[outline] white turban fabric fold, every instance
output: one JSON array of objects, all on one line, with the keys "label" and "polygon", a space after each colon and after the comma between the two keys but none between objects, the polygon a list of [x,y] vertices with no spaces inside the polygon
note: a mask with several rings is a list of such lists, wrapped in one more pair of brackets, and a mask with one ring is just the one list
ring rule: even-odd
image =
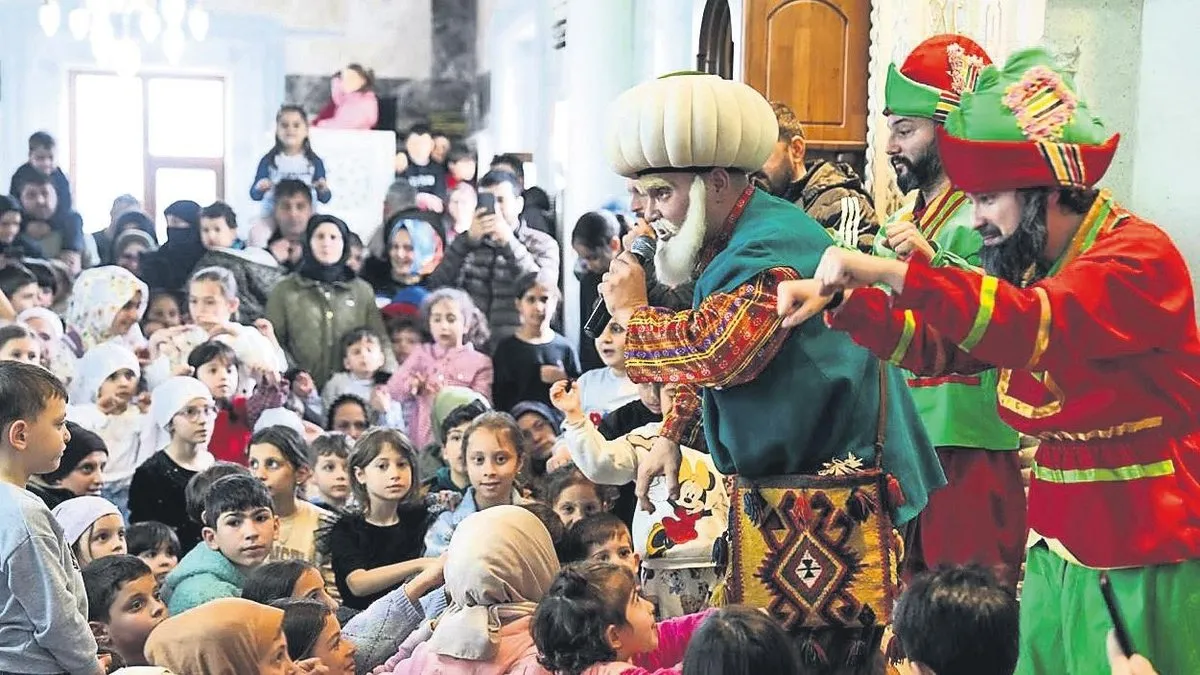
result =
[{"label": "white turban fabric fold", "polygon": [[608,158],[614,171],[627,178],[656,170],[730,168],[751,172],[760,170],[778,140],[778,122],[769,102],[752,87],[713,75],[684,74],[668,76],[638,85],[622,93],[611,107],[607,146]]}]

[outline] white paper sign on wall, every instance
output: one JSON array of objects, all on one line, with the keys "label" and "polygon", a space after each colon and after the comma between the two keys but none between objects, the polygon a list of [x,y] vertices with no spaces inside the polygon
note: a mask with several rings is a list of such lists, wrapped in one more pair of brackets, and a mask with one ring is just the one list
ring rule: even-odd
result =
[{"label": "white paper sign on wall", "polygon": [[310,141],[315,152],[323,160],[332,197],[330,203],[317,206],[320,212],[334,215],[343,219],[366,243],[381,224],[383,200],[394,178],[396,145],[396,134],[392,131],[339,130],[311,128]]}]

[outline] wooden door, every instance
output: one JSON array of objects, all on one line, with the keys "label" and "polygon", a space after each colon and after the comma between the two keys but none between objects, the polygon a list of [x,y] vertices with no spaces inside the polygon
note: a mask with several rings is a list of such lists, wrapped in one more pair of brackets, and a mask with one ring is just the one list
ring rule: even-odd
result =
[{"label": "wooden door", "polygon": [[870,33],[870,0],[745,0],[745,82],[764,94],[768,99],[788,103],[805,127],[809,148],[839,153],[855,153],[866,149],[868,102],[867,87]]}]

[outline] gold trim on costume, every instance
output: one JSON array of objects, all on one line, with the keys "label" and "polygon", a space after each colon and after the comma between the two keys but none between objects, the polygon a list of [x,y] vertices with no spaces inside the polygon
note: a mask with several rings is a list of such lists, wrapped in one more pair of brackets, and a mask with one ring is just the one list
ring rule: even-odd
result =
[{"label": "gold trim on costume", "polygon": [[983,276],[980,288],[979,307],[971,329],[960,345],[963,350],[968,352],[976,346],[983,338],[992,318],[995,306],[995,297],[998,285],[998,278],[993,276]]},{"label": "gold trim on costume", "polygon": [[1053,380],[1048,372],[1041,373],[1042,377],[1038,378],[1038,373],[1030,374],[1042,383],[1055,399],[1049,403],[1039,406],[1035,406],[1008,394],[1012,369],[999,369],[999,377],[997,385],[997,400],[1002,407],[1022,417],[1029,419],[1039,419],[1051,416],[1061,411],[1065,400],[1065,395]]},{"label": "gold trim on costume", "polygon": [[894,350],[888,358],[888,361],[898,365],[906,355],[908,351],[915,333],[916,325],[914,313],[910,310],[905,310],[904,315],[904,322],[902,333]]},{"label": "gold trim on costume", "polygon": [[1030,359],[1025,366],[1026,371],[1034,369],[1048,347],[1050,326],[1051,326],[1051,306],[1048,294],[1043,287],[1034,287],[1033,289],[1039,300],[1040,308],[1040,314],[1037,334],[1034,343],[1034,348]]},{"label": "gold trim on costume", "polygon": [[1164,421],[1162,416],[1156,416],[1116,425],[1103,429],[1098,429],[1085,432],[1075,432],[1055,431],[1036,434],[1034,435],[1041,440],[1048,441],[1071,441],[1080,442],[1098,439],[1110,439],[1161,427]]}]

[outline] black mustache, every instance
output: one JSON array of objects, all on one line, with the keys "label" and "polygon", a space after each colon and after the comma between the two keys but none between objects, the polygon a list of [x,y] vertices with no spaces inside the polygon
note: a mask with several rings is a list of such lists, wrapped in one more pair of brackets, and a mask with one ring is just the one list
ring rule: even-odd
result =
[{"label": "black mustache", "polygon": [[977,229],[982,238],[987,239],[1002,236],[1002,232],[998,227],[991,223],[986,223]]}]

